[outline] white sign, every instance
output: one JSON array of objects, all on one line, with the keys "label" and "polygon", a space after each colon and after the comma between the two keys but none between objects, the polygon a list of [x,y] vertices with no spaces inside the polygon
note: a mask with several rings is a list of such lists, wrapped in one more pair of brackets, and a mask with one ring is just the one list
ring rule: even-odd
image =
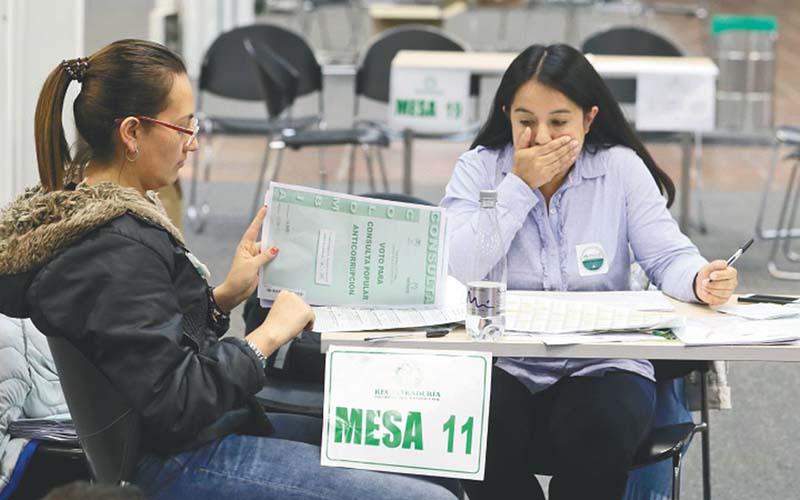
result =
[{"label": "white sign", "polygon": [[708,131],[714,129],[715,115],[715,81],[713,75],[682,74],[654,74],[639,74],[637,78],[636,103],[636,129],[642,131]]},{"label": "white sign", "polygon": [[321,465],[467,479],[482,480],[484,475],[492,365],[490,353],[455,351],[333,346],[327,351]]},{"label": "white sign", "polygon": [[389,126],[396,130],[410,129],[416,132],[429,133],[452,133],[463,132],[468,126],[468,112],[470,81],[470,72],[466,70],[446,70],[393,67],[391,71],[389,111]]}]

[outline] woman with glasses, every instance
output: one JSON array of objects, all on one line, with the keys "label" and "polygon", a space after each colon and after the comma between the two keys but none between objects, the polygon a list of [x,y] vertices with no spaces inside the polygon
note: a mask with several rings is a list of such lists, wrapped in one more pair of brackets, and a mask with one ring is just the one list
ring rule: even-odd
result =
[{"label": "woman with glasses", "polygon": [[[220,286],[208,286],[208,270],[187,250],[182,236],[168,219],[152,191],[175,182],[189,154],[199,149],[191,84],[182,61],[165,47],[145,41],[123,40],[108,45],[90,57],[64,61],[46,78],[36,109],[35,136],[41,185],[31,188],[0,213],[0,313],[16,317],[29,317],[44,334],[69,340],[120,392],[138,415],[142,428],[140,460],[133,480],[152,498],[208,498],[453,499],[447,487],[414,477],[320,466],[320,422],[316,419],[264,414],[254,397],[264,384],[264,358],[314,322],[313,312],[300,297],[286,291],[278,297],[265,321],[245,338],[221,337],[228,329],[228,313],[255,290],[259,270],[279,256],[277,247],[262,253],[256,239],[267,209],[262,209],[243,236],[233,257],[230,271]],[[80,142],[73,158],[61,124],[63,100],[72,80],[82,84],[72,109]]]}]

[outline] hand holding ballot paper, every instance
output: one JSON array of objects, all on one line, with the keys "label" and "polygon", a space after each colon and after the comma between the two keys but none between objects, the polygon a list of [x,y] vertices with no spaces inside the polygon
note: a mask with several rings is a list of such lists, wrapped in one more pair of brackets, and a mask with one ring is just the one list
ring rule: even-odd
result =
[{"label": "hand holding ballot paper", "polygon": [[258,297],[264,302],[271,302],[282,289],[292,290],[313,305],[364,307],[436,307],[443,304],[447,257],[444,235],[445,222],[444,209],[361,197],[291,185],[272,183],[266,197],[269,210],[263,224],[262,251],[274,245],[281,249],[281,257],[270,264],[267,272],[262,272],[259,281]]}]

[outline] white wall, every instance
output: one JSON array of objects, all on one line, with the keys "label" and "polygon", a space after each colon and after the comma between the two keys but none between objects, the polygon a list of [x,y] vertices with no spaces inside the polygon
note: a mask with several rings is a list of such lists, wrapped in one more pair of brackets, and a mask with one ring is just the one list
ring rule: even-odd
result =
[{"label": "white wall", "polygon": [[[173,9],[178,11],[181,19],[184,57],[192,77],[198,76],[202,55],[218,33],[254,21],[253,0],[0,0],[0,207],[8,203],[25,188],[38,182],[34,135],[34,112],[40,89],[47,75],[61,60],[86,56],[113,40],[127,37],[146,38],[150,36],[151,17]],[[69,143],[75,137],[71,103],[79,90],[78,83],[71,83],[65,103],[64,124]]]},{"label": "white wall", "polygon": [[154,6],[156,0],[82,0],[85,4],[84,12],[85,20],[85,49],[88,55],[114,41],[127,38],[148,39],[149,27],[149,13]]},{"label": "white wall", "polygon": [[[84,0],[0,0],[0,206],[5,205],[25,188],[38,182],[38,171],[35,153],[34,130],[34,113],[40,89],[48,73],[63,59],[83,56],[83,28]],[[65,103],[66,115],[65,126],[68,136],[74,136],[74,126],[72,120],[70,95],[74,96],[77,91],[77,85],[73,83]]]}]

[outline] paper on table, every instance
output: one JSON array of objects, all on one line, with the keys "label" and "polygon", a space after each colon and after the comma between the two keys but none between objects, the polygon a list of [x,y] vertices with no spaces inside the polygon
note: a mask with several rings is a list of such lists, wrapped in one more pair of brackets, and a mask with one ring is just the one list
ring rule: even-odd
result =
[{"label": "paper on table", "polygon": [[368,331],[404,328],[415,328],[464,321],[466,313],[466,288],[453,277],[447,277],[445,289],[445,307],[433,309],[426,308],[420,309],[374,308],[322,307],[313,307],[316,317],[313,331],[324,332],[341,332]]},{"label": "paper on table", "polygon": [[736,321],[723,322],[701,321],[694,319],[689,319],[685,325],[673,330],[676,336],[685,344],[690,346],[709,345],[742,345],[787,343],[800,340],[800,319],[783,319],[759,321],[749,321],[740,319]]},{"label": "paper on table", "polygon": [[587,302],[555,300],[538,295],[512,293],[507,294],[507,330],[537,333],[557,334],[583,332],[598,332],[668,328],[676,325],[680,319],[673,313],[642,311]]},{"label": "paper on table", "polygon": [[719,307],[718,311],[728,314],[752,320],[765,320],[794,317],[800,315],[800,308],[792,307],[786,307],[782,305],[767,303],[745,304],[730,304]]},{"label": "paper on table", "polygon": [[591,335],[581,334],[535,334],[519,332],[507,332],[506,335],[511,336],[523,336],[530,339],[540,341],[546,345],[554,346],[561,345],[590,344],[615,343],[621,342],[652,341],[662,340],[662,338],[651,334],[643,333],[605,334],[595,334]]},{"label": "paper on table", "polygon": [[431,309],[375,309],[332,307],[314,307],[316,318],[313,331],[322,332],[347,332],[384,330],[402,328],[415,328],[463,321],[465,316],[465,307]]},{"label": "paper on table", "polygon": [[[531,294],[529,295],[543,297],[551,299],[586,302],[626,308],[641,311],[675,311],[675,306],[660,290],[649,290],[647,291],[614,291],[592,292],[551,292]],[[514,291],[515,294],[526,294],[526,292]]]}]

